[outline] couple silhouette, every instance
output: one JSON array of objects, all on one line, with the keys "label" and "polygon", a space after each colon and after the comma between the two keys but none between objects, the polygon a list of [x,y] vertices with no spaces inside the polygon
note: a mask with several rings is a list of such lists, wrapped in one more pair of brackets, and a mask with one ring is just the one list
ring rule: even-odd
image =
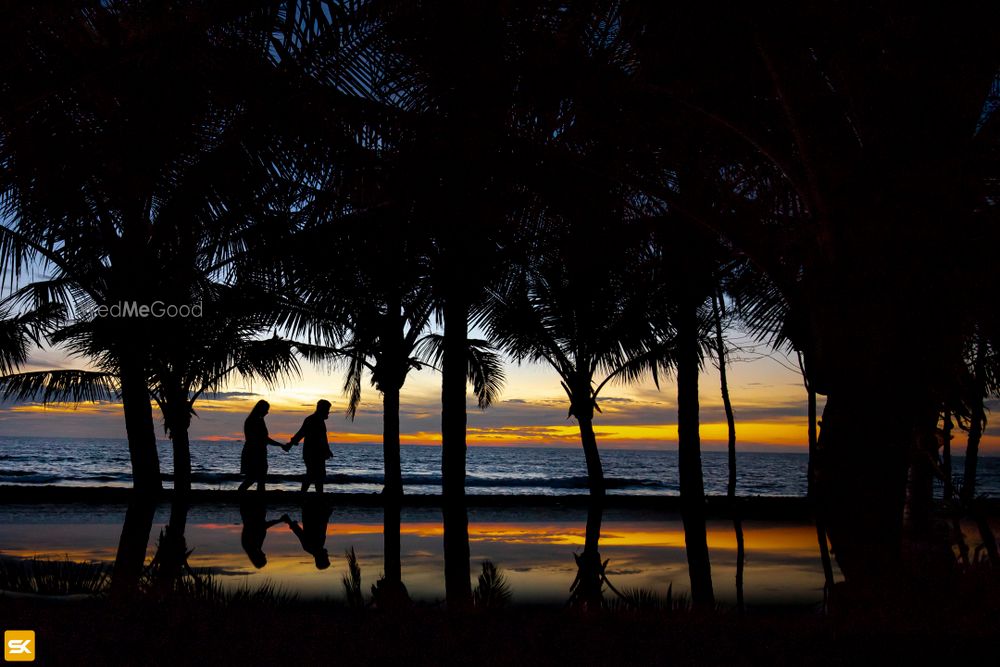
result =
[{"label": "couple silhouette", "polygon": [[264,418],[269,412],[270,404],[264,400],[259,400],[244,423],[245,442],[241,455],[241,473],[245,478],[238,490],[243,492],[256,483],[258,492],[264,492],[268,468],[267,445],[280,447],[287,453],[290,449],[301,441],[303,442],[303,459],[306,469],[301,490],[306,493],[310,485],[315,485],[317,492],[322,494],[326,473],[326,460],[332,457],[327,437],[325,422],[329,415],[331,403],[325,400],[318,401],[315,412],[305,418],[301,427],[288,443],[282,443],[270,438]]},{"label": "couple silhouette", "polygon": [[329,555],[325,547],[326,535],[332,508],[323,500],[314,496],[303,502],[301,513],[301,524],[290,517],[287,513],[276,519],[268,520],[266,507],[263,500],[247,497],[240,503],[240,510],[243,527],[241,535],[241,544],[252,564],[259,569],[267,565],[267,558],[263,550],[264,542],[268,528],[284,522],[298,539],[303,550],[313,557],[316,568],[320,570],[327,569],[330,565]]}]

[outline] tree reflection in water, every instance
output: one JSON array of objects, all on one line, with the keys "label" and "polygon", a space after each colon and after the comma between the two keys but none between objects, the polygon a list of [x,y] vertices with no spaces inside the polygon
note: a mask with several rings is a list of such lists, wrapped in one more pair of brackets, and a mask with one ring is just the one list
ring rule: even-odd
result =
[{"label": "tree reflection in water", "polygon": [[133,496],[127,508],[112,573],[111,586],[111,596],[116,599],[129,598],[137,594],[144,567],[149,538],[155,511],[155,503],[145,496]]},{"label": "tree reflection in water", "polygon": [[387,493],[386,502],[383,508],[383,575],[372,587],[372,596],[373,604],[376,608],[393,610],[410,606],[411,602],[407,589],[402,581],[401,568],[401,522],[400,518],[401,510],[398,499],[390,498]]},{"label": "tree reflection in water", "polygon": [[470,573],[470,553],[467,509],[464,504],[454,503],[447,503],[443,508],[444,558],[446,601],[448,608],[453,611],[466,609],[472,605],[472,591]]}]

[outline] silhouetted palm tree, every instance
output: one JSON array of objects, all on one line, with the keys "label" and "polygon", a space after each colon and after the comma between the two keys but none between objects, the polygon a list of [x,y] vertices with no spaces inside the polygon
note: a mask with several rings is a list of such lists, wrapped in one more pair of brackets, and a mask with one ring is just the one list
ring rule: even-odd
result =
[{"label": "silhouetted palm tree", "polygon": [[[294,344],[276,337],[259,339],[259,332],[273,320],[273,313],[268,311],[265,298],[244,287],[215,285],[200,294],[197,302],[204,311],[201,317],[165,319],[152,340],[154,352],[146,363],[151,372],[147,389],[161,410],[165,428],[173,443],[174,489],[180,491],[190,490],[191,481],[191,459],[188,433],[196,401],[207,393],[220,391],[231,378],[238,377],[245,382],[261,381],[269,386],[298,373]],[[0,396],[17,400],[40,400],[44,403],[114,400],[120,397],[120,369],[115,355],[111,353],[106,319],[95,317],[51,329],[48,338],[72,354],[93,360],[96,370],[71,370],[61,369],[8,374],[0,378]]]},{"label": "silhouetted palm tree", "polygon": [[[434,308],[424,269],[427,260],[403,209],[384,205],[376,210],[324,221],[296,235],[290,246],[294,260],[289,272],[288,289],[294,296],[286,297],[279,322],[293,337],[305,340],[297,349],[318,361],[342,360],[348,366],[343,389],[348,396],[348,414],[352,419],[361,401],[364,375],[369,372],[372,385],[383,395],[383,451],[386,494],[402,494],[400,455],[400,393],[410,371],[441,363],[442,336],[427,332]],[[498,396],[504,377],[500,361],[484,341],[471,340],[467,346],[467,375],[483,410]]]},{"label": "silhouetted palm tree", "polygon": [[[12,6],[4,9],[2,78],[4,87],[2,161],[9,176],[3,180],[4,225],[0,229],[5,268],[16,270],[26,262],[40,262],[77,305],[104,306],[126,303],[150,305],[169,292],[170,275],[187,284],[189,266],[169,266],[157,252],[169,245],[182,250],[185,242],[205,238],[200,229],[211,228],[220,261],[240,246],[240,232],[247,228],[246,211],[256,206],[271,183],[270,170],[283,161],[271,148],[269,132],[255,121],[267,114],[274,69],[268,39],[272,15],[197,4],[197,12],[174,5],[92,2],[66,10],[52,6]],[[147,317],[122,317],[106,328],[104,350],[117,368],[136,489],[152,490],[161,487],[148,385],[150,348],[156,330]],[[168,277],[157,271],[169,267]]]},{"label": "silhouetted palm tree", "polygon": [[[646,265],[641,261],[641,240],[619,224],[613,211],[595,220],[553,221],[544,226],[544,244],[537,248],[537,257],[520,272],[513,273],[488,302],[482,317],[490,339],[517,361],[545,362],[558,374],[570,404],[569,415],[578,421],[591,494],[603,496],[606,487],[593,422],[601,390],[610,382],[631,383],[669,362],[669,347],[657,341],[649,311],[653,294]],[[593,239],[601,239],[600,257],[594,258]]]},{"label": "silhouetted palm tree", "polygon": [[708,609],[715,605],[707,540],[705,496],[701,457],[699,383],[705,350],[718,350],[720,336],[717,301],[723,276],[731,270],[729,249],[713,234],[698,226],[692,216],[700,215],[704,183],[693,184],[686,174],[678,179],[678,189],[689,188],[680,200],[685,205],[679,210],[670,207],[657,222],[650,248],[651,266],[655,267],[654,279],[660,281],[660,300],[652,316],[673,348],[677,388],[678,466],[681,508],[692,589],[692,603],[697,607]]},{"label": "silhouetted palm tree", "polygon": [[375,3],[372,17],[383,37],[382,61],[386,75],[381,83],[391,110],[408,131],[407,141],[400,146],[399,163],[409,175],[411,214],[429,239],[427,256],[430,284],[443,327],[441,354],[442,388],[442,470],[443,494],[450,502],[464,499],[466,446],[466,403],[469,347],[468,331],[471,306],[479,301],[499,262],[496,240],[506,218],[510,176],[506,143],[511,81],[508,71],[506,33],[508,9],[498,5],[475,3],[404,2],[400,3]]},{"label": "silhouetted palm tree", "polygon": [[0,305],[0,375],[8,375],[14,373],[29,360],[31,345],[40,346],[44,337],[44,333],[64,317],[64,310],[56,304],[50,304],[36,310],[29,310],[14,314]]},{"label": "silhouetted palm tree", "polygon": [[[999,64],[994,47],[998,36],[996,8],[931,15],[908,8],[871,8],[847,22],[844,7],[811,7],[794,13],[794,30],[764,28],[777,25],[758,13],[733,12],[720,21],[712,11],[647,5],[635,17],[634,34],[642,36],[638,70],[662,109],[705,129],[706,145],[724,148],[733,163],[765,165],[801,199],[804,216],[785,231],[785,243],[771,244],[773,217],[709,222],[763,267],[801,314],[808,335],[805,362],[812,388],[827,398],[820,441],[822,481],[817,490],[829,519],[828,530],[846,578],[880,586],[898,576],[905,470],[916,432],[924,433],[937,408],[934,388],[960,353],[961,332],[943,317],[931,322],[925,315],[928,305],[949,302],[969,283],[962,274],[961,242],[941,248],[942,237],[969,238],[971,214],[980,204],[981,184],[967,177],[987,165],[977,159],[977,129],[990,123],[996,109],[983,107]],[[755,207],[758,188],[737,196],[745,207]],[[933,55],[920,45],[940,44]]]}]

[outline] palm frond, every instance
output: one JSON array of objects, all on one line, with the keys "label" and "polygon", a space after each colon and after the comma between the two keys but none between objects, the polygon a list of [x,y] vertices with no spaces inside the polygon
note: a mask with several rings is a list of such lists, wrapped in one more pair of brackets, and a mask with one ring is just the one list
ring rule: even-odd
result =
[{"label": "palm frond", "polygon": [[480,609],[495,609],[502,608],[508,605],[512,597],[512,593],[506,575],[491,560],[486,560],[481,563],[482,568],[477,584],[473,591],[473,605]]},{"label": "palm frond", "polygon": [[468,379],[472,384],[474,394],[477,398],[479,408],[485,410],[498,400],[506,380],[502,356],[496,352],[487,341],[471,338],[468,342]]},{"label": "palm frond", "polygon": [[0,396],[5,400],[27,401],[36,400],[43,403],[62,402],[74,403],[112,401],[119,395],[120,388],[117,376],[111,373],[79,370],[53,370],[11,374],[0,377]]}]

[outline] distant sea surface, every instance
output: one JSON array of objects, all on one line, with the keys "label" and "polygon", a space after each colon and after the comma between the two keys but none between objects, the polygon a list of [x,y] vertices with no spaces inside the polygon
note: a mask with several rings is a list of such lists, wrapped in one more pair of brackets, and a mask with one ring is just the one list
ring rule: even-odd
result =
[{"label": "distant sea surface", "polygon": [[[74,439],[0,436],[0,484],[94,487],[127,487],[131,485],[130,463],[126,441],[118,439]],[[581,448],[469,447],[466,486],[468,494],[559,495],[587,493],[586,466]],[[608,449],[600,452],[609,493],[631,495],[678,495],[677,451]],[[737,452],[738,494],[745,496],[805,496],[807,456],[803,453]],[[381,445],[359,444],[332,444],[333,457],[328,463],[327,491],[375,494],[382,489]],[[194,489],[235,489],[242,479],[238,471],[242,442],[193,441],[191,445]],[[440,494],[440,448],[429,446],[402,446],[401,453],[404,487],[407,494]],[[304,467],[299,446],[286,454],[278,447],[269,447],[268,488],[298,490]],[[710,495],[725,495],[728,476],[727,453],[707,451],[702,454],[706,492]],[[982,457],[979,463],[978,492],[1000,497],[1000,457]],[[170,442],[160,442],[159,454],[166,487],[172,485],[172,460]],[[963,459],[956,456],[952,466],[960,473]]]}]

